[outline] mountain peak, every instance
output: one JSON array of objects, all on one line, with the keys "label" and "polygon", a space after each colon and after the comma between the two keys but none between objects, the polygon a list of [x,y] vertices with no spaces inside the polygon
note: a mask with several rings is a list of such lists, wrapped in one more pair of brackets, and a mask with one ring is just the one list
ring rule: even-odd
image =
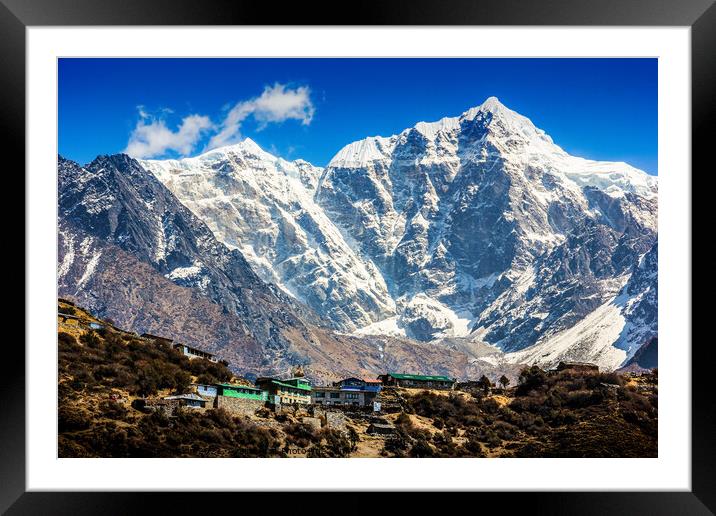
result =
[{"label": "mountain peak", "polygon": [[226,152],[230,151],[239,152],[245,152],[259,155],[268,154],[254,141],[251,138],[247,137],[243,140],[211,149],[201,154],[203,155],[220,152]]},{"label": "mountain peak", "polygon": [[521,119],[528,120],[527,118],[512,110],[507,107],[495,96],[490,96],[480,105],[469,109],[461,115],[460,119],[473,120],[480,114],[490,113],[493,116],[508,117],[510,118],[515,117]]},{"label": "mountain peak", "polygon": [[253,152],[264,152],[262,148],[254,141],[250,137],[246,137],[239,145],[245,150]]},{"label": "mountain peak", "polygon": [[506,109],[506,106],[500,102],[498,98],[494,96],[489,96],[483,103],[479,108],[483,111],[494,112],[498,111],[502,109]]},{"label": "mountain peak", "polygon": [[127,171],[134,170],[140,165],[136,159],[125,153],[116,153],[114,154],[104,154],[96,156],[94,160],[87,164],[84,168],[91,169],[100,169],[104,167],[113,167],[118,169],[122,169]]}]

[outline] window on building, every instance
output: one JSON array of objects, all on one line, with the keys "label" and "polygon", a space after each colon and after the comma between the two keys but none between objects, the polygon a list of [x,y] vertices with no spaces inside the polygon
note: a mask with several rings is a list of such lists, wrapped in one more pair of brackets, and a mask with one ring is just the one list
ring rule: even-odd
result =
[{"label": "window on building", "polygon": [[340,397],[340,393],[336,392],[331,392],[330,394],[330,398],[335,399],[341,398]]},{"label": "window on building", "polygon": [[317,398],[325,398],[325,393],[323,392],[315,392],[314,395]]},{"label": "window on building", "polygon": [[360,396],[356,393],[347,393],[346,396],[347,399],[358,399],[359,397]]}]

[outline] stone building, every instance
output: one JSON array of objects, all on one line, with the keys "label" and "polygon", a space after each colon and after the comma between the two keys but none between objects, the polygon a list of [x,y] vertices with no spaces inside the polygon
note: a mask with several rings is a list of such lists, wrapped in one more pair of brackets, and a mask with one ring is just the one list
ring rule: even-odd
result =
[{"label": "stone building", "polygon": [[164,412],[168,416],[172,416],[179,407],[186,407],[195,410],[201,410],[211,408],[210,403],[205,399],[195,394],[183,394],[177,395],[167,396],[163,398],[142,398],[135,400],[134,405],[143,410]]},{"label": "stone building", "polygon": [[80,326],[80,321],[79,317],[71,314],[62,313],[58,313],[58,320],[61,324],[65,324],[75,326]]},{"label": "stone building", "polygon": [[555,370],[558,371],[567,371],[583,373],[599,373],[599,368],[596,364],[583,362],[571,362],[561,361],[557,366]]},{"label": "stone building", "polygon": [[365,393],[360,391],[347,391],[343,390],[339,387],[329,386],[316,386],[312,388],[311,397],[311,403],[318,405],[342,405],[365,406]]},{"label": "stone building", "polygon": [[311,400],[313,404],[320,405],[335,405],[348,406],[371,407],[376,400],[381,388],[381,382],[377,380],[369,380],[351,377],[333,383],[333,386],[314,386],[311,395]]},{"label": "stone building", "polygon": [[217,357],[213,354],[185,344],[177,343],[173,343],[172,346],[173,348],[178,350],[190,359],[203,358],[213,362],[217,362]]},{"label": "stone building", "polygon": [[144,339],[149,340],[156,342],[165,344],[171,346],[173,342],[173,339],[156,335],[149,333],[143,333],[140,337]]},{"label": "stone building", "polygon": [[163,398],[165,400],[176,400],[179,406],[183,406],[193,408],[206,408],[207,400],[200,396],[196,394],[191,393],[189,394],[184,394],[168,396]]}]

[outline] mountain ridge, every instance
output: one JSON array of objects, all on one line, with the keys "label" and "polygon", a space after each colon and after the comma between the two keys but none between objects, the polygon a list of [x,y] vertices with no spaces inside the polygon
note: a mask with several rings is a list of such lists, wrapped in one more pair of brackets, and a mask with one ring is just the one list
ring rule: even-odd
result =
[{"label": "mountain ridge", "polygon": [[[231,283],[234,275],[253,282],[272,299],[291,306],[299,327],[306,318],[311,324],[328,325],[339,333],[441,343],[454,339],[494,348],[504,353],[499,362],[528,359],[547,364],[559,358],[591,357],[612,369],[629,360],[644,342],[655,336],[658,180],[624,163],[597,162],[569,155],[528,119],[492,98],[458,116],[418,123],[390,137],[371,137],[343,146],[324,169],[302,160],[288,161],[269,154],[250,139],[189,158],[173,160],[139,160],[135,165],[154,179],[230,253],[236,252],[241,266],[218,283]],[[195,259],[207,250],[183,255],[171,268],[159,267],[168,279],[217,297],[215,282],[223,275],[221,262],[209,277]],[[596,344],[589,321],[619,298],[615,321],[625,329],[611,342]],[[157,242],[131,250],[157,267],[160,250]],[[102,212],[100,188],[84,188],[89,206]],[[565,333],[583,327],[584,331],[564,350]],[[88,165],[89,174],[99,174],[104,162]],[[605,354],[590,355],[589,346],[605,346]],[[629,283],[637,273],[652,280]],[[534,355],[541,348],[552,349],[553,354]],[[240,305],[218,301],[236,311]],[[647,273],[636,266],[647,261]]]}]

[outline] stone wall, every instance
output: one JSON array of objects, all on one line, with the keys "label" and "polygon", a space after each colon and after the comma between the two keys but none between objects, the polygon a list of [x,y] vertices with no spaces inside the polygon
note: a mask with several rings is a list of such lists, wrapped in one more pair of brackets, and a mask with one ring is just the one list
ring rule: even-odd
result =
[{"label": "stone wall", "polygon": [[175,410],[179,405],[179,400],[165,400],[157,398],[146,398],[144,399],[138,399],[133,402],[132,406],[140,409],[146,412],[154,411],[157,412],[162,412],[167,416],[172,416]]},{"label": "stone wall", "polygon": [[326,427],[341,430],[346,430],[347,417],[343,412],[327,411],[326,414]]},{"label": "stone wall", "polygon": [[177,410],[182,410],[204,412],[212,408],[211,404],[209,403],[204,407],[190,407],[183,404],[181,400],[169,400],[157,398],[151,399],[138,399],[131,405],[146,412],[149,411],[163,412],[167,416],[172,416],[176,415]]},{"label": "stone wall", "polygon": [[261,400],[257,400],[240,398],[223,396],[217,396],[214,405],[218,408],[222,408],[230,413],[240,415],[253,415],[257,410],[265,405],[265,402]]},{"label": "stone wall", "polygon": [[313,417],[325,420],[325,427],[342,430],[345,430],[348,419],[344,411],[327,409],[320,407],[314,405],[313,412]]},{"label": "stone wall", "polygon": [[275,414],[284,414],[291,415],[297,417],[312,416],[313,414],[312,406],[305,404],[290,404],[278,404],[270,405],[273,410]]}]

